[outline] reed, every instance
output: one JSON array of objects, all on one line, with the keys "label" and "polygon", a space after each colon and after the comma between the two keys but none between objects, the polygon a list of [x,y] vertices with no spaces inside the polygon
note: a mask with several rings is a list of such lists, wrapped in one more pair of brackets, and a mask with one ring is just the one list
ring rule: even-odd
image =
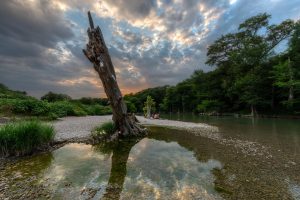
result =
[{"label": "reed", "polygon": [[55,132],[53,127],[45,123],[35,120],[30,121],[22,121],[14,122],[1,126],[0,127],[0,157],[17,156],[21,156],[30,154],[37,150],[41,148],[47,147],[54,138]]}]

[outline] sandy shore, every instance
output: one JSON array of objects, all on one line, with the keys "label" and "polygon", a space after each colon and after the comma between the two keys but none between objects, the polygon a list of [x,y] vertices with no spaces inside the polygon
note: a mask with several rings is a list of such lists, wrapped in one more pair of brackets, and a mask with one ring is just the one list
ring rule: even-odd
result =
[{"label": "sandy shore", "polygon": [[[112,117],[110,114],[106,116],[97,116],[75,117],[69,117],[63,118],[53,123],[56,131],[56,135],[55,140],[60,141],[68,140],[76,138],[87,138],[90,136],[91,132],[95,127],[100,125],[106,122],[111,121]],[[178,128],[188,130],[197,130],[201,132],[206,133],[216,132],[218,128],[201,123],[182,122],[178,121],[157,119],[155,120],[147,119],[138,115],[138,119],[142,125],[150,125],[170,127]]]}]

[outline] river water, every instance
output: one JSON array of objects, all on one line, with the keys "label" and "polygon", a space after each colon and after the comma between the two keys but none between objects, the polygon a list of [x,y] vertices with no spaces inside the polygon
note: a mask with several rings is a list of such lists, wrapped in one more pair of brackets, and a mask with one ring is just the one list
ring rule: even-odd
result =
[{"label": "river water", "polygon": [[229,117],[224,118],[208,117],[200,117],[191,115],[177,116],[164,116],[162,117],[178,120],[206,123],[218,128],[218,137],[212,137],[197,133],[158,127],[149,127],[149,135],[141,140],[124,140],[112,146],[102,144],[95,146],[83,144],[68,144],[50,153],[45,153],[9,162],[0,168],[0,199],[121,199],[240,199],[300,199],[300,122],[296,120],[272,119],[245,119]]}]

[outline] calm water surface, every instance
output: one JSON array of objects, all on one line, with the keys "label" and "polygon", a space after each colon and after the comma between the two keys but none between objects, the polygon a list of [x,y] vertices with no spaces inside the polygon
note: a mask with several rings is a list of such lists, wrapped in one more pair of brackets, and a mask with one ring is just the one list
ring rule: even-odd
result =
[{"label": "calm water surface", "polygon": [[173,119],[206,123],[217,127],[219,138],[215,139],[199,136],[199,134],[182,131],[156,127],[149,127],[150,133],[147,137],[140,140],[125,140],[114,146],[100,145],[94,146],[83,144],[69,144],[52,152],[25,158],[7,164],[0,169],[0,199],[120,199],[275,199],[300,199],[300,151],[299,147],[300,137],[300,123],[296,120],[262,119],[212,118],[202,118],[190,115],[183,116],[166,116]]},{"label": "calm water surface", "polygon": [[287,154],[292,154],[294,157],[300,154],[300,119],[268,119],[264,118],[260,119],[248,118],[222,117],[208,117],[189,114],[180,115],[176,114],[171,115],[163,115],[163,118],[175,120],[209,124],[210,125],[218,127],[223,136],[227,138],[233,138],[252,141],[271,146],[280,150],[287,151]]}]

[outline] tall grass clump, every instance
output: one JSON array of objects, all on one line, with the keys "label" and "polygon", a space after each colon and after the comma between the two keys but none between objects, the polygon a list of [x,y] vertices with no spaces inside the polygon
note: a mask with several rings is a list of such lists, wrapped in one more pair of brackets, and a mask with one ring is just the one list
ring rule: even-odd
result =
[{"label": "tall grass clump", "polygon": [[17,156],[21,156],[29,154],[41,148],[47,147],[54,138],[55,133],[53,127],[47,124],[35,120],[33,121],[23,121],[15,122],[0,126],[0,157]]},{"label": "tall grass clump", "polygon": [[99,137],[111,135],[115,133],[116,129],[116,127],[114,123],[112,122],[107,122],[95,128],[92,134],[93,137],[95,138],[99,138]]}]

